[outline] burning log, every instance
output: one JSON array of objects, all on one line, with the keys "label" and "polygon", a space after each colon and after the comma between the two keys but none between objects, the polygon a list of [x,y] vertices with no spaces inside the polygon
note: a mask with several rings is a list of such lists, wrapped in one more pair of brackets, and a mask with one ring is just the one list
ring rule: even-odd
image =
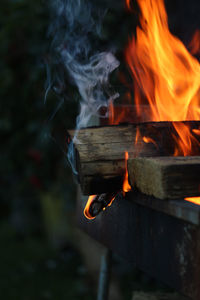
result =
[{"label": "burning log", "polygon": [[[112,203],[115,199],[118,194],[118,192],[114,192],[110,193],[102,193],[104,194],[89,196],[92,197],[91,203],[89,203],[87,207],[87,204],[84,211],[84,215],[87,217],[85,218],[91,219],[95,218],[98,214],[104,210],[109,206],[111,206]],[[121,193],[120,191],[119,194]]]},{"label": "burning log", "polygon": [[[86,128],[79,130],[76,135],[75,130],[70,130],[69,135],[72,142],[73,138],[73,148],[74,166],[77,172],[79,182],[84,195],[92,195],[110,192],[122,189],[123,181],[125,170],[125,152],[128,151],[130,159],[137,156],[147,157],[158,156],[166,156],[173,155],[175,150],[175,141],[174,137],[178,136],[174,124],[177,126],[187,126],[191,132],[194,130],[199,131],[200,127],[200,121],[187,121],[183,122],[154,122],[135,124],[122,124],[113,126],[95,127]],[[199,145],[193,148],[193,155],[200,155]],[[200,142],[200,136],[194,133],[196,141]]]},{"label": "burning log", "polygon": [[165,157],[143,158],[140,157],[133,159],[128,160],[128,166],[129,180],[132,187],[136,186],[139,190],[145,194],[154,196],[160,199],[181,199],[179,198],[198,196],[200,195],[200,155],[195,157]]}]

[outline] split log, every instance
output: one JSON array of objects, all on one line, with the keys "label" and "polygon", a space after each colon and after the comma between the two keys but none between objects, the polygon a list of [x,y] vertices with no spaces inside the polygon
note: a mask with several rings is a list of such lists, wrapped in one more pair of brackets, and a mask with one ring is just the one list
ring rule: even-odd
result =
[{"label": "split log", "polygon": [[141,192],[148,195],[152,195],[157,198],[162,199],[180,199],[186,197],[200,196],[200,156],[192,157],[193,156],[183,157],[161,157],[145,158],[140,157],[128,160],[128,168],[129,180],[132,187],[136,186]]},{"label": "split log", "polygon": [[[174,152],[174,141],[173,136],[177,135],[172,122],[148,122],[150,123],[130,124],[123,124],[112,126],[97,127],[83,128],[77,132],[73,130],[68,131],[71,142],[73,139],[73,149],[74,167],[77,172],[78,178],[83,194],[86,195],[98,194],[120,190],[122,187],[125,170],[125,151],[129,152],[129,157],[131,158],[139,156],[161,156],[172,155]],[[187,121],[185,122],[173,122],[179,124],[183,123],[191,129],[200,129],[200,121]],[[198,146],[194,151],[194,155],[200,155],[200,150]],[[200,135],[195,135],[196,139],[200,140]],[[149,137],[148,141],[142,138],[145,137]]]}]

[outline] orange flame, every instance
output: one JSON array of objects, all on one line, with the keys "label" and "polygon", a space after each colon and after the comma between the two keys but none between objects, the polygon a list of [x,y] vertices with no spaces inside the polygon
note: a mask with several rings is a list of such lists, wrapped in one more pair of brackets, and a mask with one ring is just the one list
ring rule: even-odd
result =
[{"label": "orange flame", "polygon": [[151,143],[155,145],[157,149],[157,147],[158,147],[156,143],[152,138],[144,136],[143,139],[144,142],[147,143]]},{"label": "orange flame", "polygon": [[194,203],[198,205],[200,205],[200,197],[188,197],[184,199],[184,200]]},{"label": "orange flame", "polygon": [[200,129],[192,129],[192,132],[197,135],[200,135]]},{"label": "orange flame", "polygon": [[[84,209],[84,215],[87,219],[91,220],[96,218],[96,216],[92,216],[90,213],[90,207],[93,201],[97,196],[98,195],[90,195],[88,199],[86,205]],[[107,207],[104,207],[102,209],[104,212],[106,209],[106,208],[111,206],[114,200],[115,200],[115,195],[110,201],[108,205],[107,203]]]},{"label": "orange flame", "polygon": [[[138,107],[137,112],[140,116],[142,114],[141,105],[147,102],[150,107],[151,121],[173,121],[196,120],[200,120],[200,65],[197,59],[190,54],[182,42],[176,37],[171,34],[169,30],[167,16],[163,0],[137,0],[141,11],[140,22],[141,26],[136,29],[136,37],[131,40],[125,53],[126,60],[133,78],[135,104]],[[194,140],[189,130],[184,126],[178,126],[174,125],[178,138],[174,136],[178,145],[175,150],[173,155],[187,155],[191,154]],[[127,7],[131,1],[126,1]]]},{"label": "orange flame", "polygon": [[112,101],[110,101],[109,104],[109,111],[108,109],[109,117],[109,124],[114,125],[115,124],[114,119],[114,115],[115,117],[114,112],[114,106]]},{"label": "orange flame", "polygon": [[94,219],[96,218],[91,215],[89,210],[90,206],[94,199],[95,199],[96,195],[92,195],[90,196],[89,197],[87,203],[84,210],[84,214],[86,218],[92,220],[90,219]]},{"label": "orange flame", "polygon": [[127,150],[125,153],[125,174],[123,184],[123,192],[126,193],[124,192],[129,192],[131,189],[131,187],[128,181],[128,174],[127,165],[127,161],[129,157]]},{"label": "orange flame", "polygon": [[[174,156],[189,156],[192,152],[192,148],[196,146],[197,148],[199,143],[198,141],[191,132],[189,126],[183,123],[175,123],[173,124],[176,130],[176,131],[179,135],[177,139],[175,139],[176,144],[175,147]],[[194,129],[191,131],[195,133],[197,131]]]},{"label": "orange flame", "polygon": [[200,30],[196,30],[191,41],[189,45],[189,49],[190,51],[193,55],[200,54]]},{"label": "orange flame", "polygon": [[125,0],[126,2],[126,6],[129,11],[132,11],[131,2],[131,0]]},{"label": "orange flame", "polygon": [[141,136],[140,131],[138,126],[136,129],[135,143],[135,145],[138,143],[141,138]]}]

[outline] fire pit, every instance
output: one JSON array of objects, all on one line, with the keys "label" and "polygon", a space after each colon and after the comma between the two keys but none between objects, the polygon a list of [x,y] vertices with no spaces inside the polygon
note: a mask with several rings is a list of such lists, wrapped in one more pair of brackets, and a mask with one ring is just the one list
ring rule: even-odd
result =
[{"label": "fire pit", "polygon": [[[70,130],[68,134],[69,154],[75,175],[81,187],[82,193],[89,196],[87,204],[79,201],[77,207],[77,220],[79,227],[108,248],[120,255],[151,275],[163,281],[194,300],[200,300],[200,205],[200,147],[200,65],[198,59],[192,56],[181,41],[170,33],[165,8],[163,1],[138,0],[140,14],[135,36],[130,40],[125,52],[125,60],[130,73],[132,86],[124,96],[125,106],[118,107],[113,104],[116,95],[109,99],[108,118],[104,118],[100,127],[89,127],[79,126],[78,130]],[[92,88],[107,80],[109,72],[117,67],[114,57],[103,54],[103,59],[107,64],[107,73]],[[78,87],[82,94],[86,95],[91,86],[83,90],[82,80]],[[130,0],[126,0],[126,7],[130,13],[134,11]],[[97,74],[97,66],[102,65],[102,61],[96,61],[92,73]],[[199,51],[198,47],[193,47],[193,55]],[[81,114],[87,114],[83,104]],[[99,216],[94,218],[103,211]]]},{"label": "fire pit", "polygon": [[[193,151],[193,156],[172,156],[175,144],[173,137],[175,131],[173,122],[149,122],[134,124],[123,124],[112,126],[91,127],[79,130],[74,141],[73,139],[74,131],[69,131],[69,139],[73,140],[73,147],[77,177],[84,195],[97,194],[89,197],[87,205],[80,198],[77,204],[77,223],[82,230],[114,252],[121,256],[150,275],[162,281],[194,300],[200,300],[199,270],[200,256],[200,208],[199,204],[200,186],[200,162],[199,135],[196,133]],[[192,132],[199,132],[200,121],[187,121],[176,124],[183,124]],[[152,142],[147,142],[143,137],[148,137]],[[140,129],[140,137],[137,136],[138,128]],[[132,187],[132,192],[125,193]],[[132,142],[137,139],[137,144]],[[129,154],[129,159],[125,154]],[[195,204],[188,201],[197,202]]]}]

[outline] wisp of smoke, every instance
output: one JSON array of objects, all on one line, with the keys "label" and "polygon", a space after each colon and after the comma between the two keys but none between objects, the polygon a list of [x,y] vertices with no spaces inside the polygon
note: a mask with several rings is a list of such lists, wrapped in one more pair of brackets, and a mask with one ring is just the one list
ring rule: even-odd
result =
[{"label": "wisp of smoke", "polygon": [[[49,34],[53,37],[52,47],[55,54],[55,63],[63,67],[73,83],[78,89],[80,96],[80,112],[77,121],[76,130],[86,126],[93,115],[99,115],[100,107],[107,107],[110,101],[118,97],[118,93],[112,94],[108,92],[109,82],[109,74],[119,66],[119,62],[111,52],[106,49],[102,52],[98,51],[94,45],[94,40],[100,38],[102,21],[106,11],[101,9],[94,8],[94,2],[86,0],[51,0],[52,23],[49,30]],[[76,173],[74,165],[73,150],[72,143],[68,151],[68,158],[72,166],[74,173]],[[48,73],[48,81],[47,94],[52,84],[51,77]],[[65,82],[61,83],[62,77],[57,78],[61,86],[65,86]],[[78,138],[76,133],[74,139]]]}]

